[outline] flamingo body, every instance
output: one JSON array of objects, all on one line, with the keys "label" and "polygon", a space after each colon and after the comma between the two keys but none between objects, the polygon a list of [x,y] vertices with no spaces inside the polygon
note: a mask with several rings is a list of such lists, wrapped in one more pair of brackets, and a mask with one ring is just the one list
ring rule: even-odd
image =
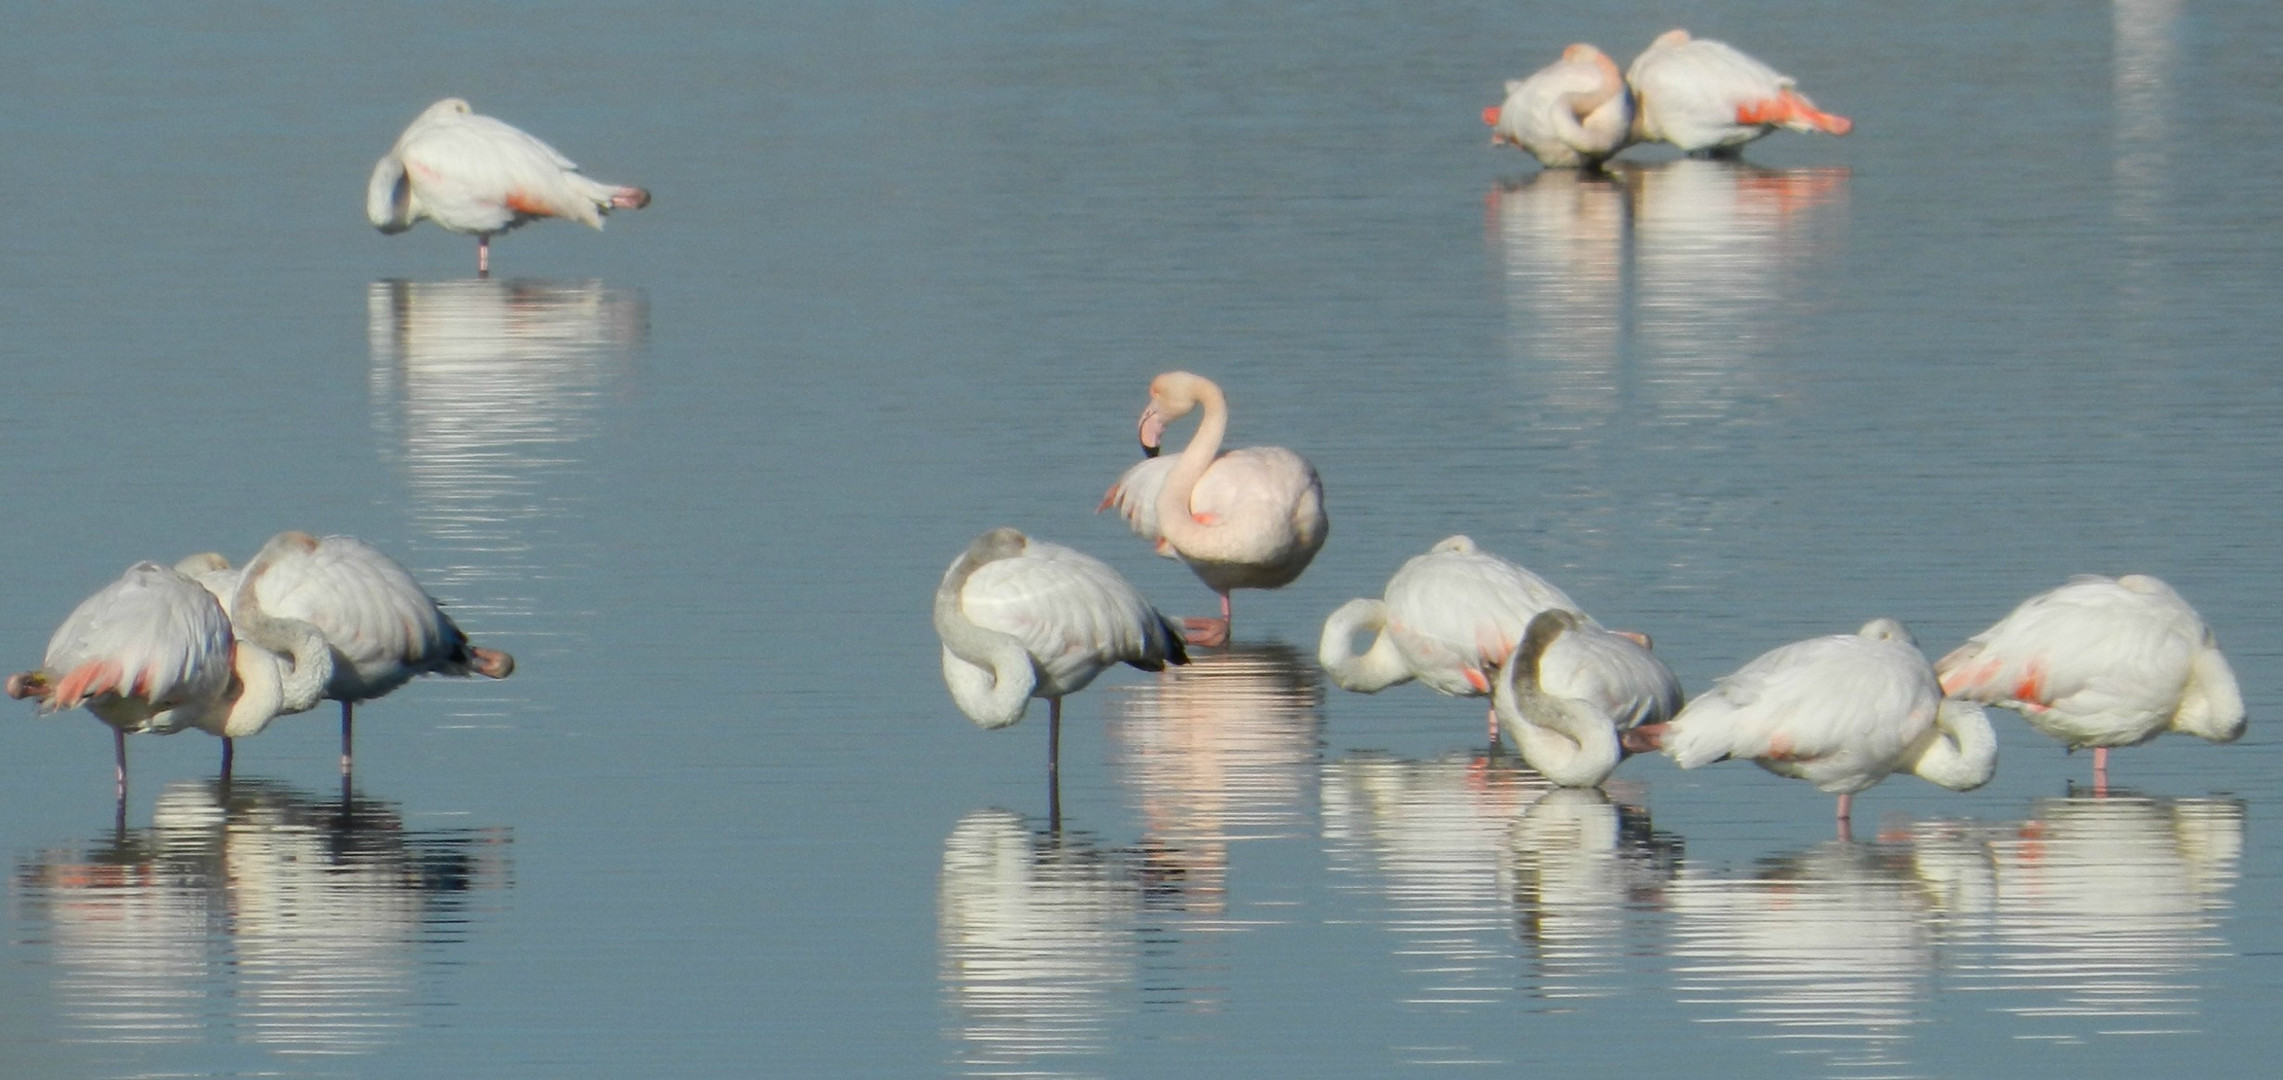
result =
[{"label": "flamingo body", "polygon": [[1561,59],[1524,79],[1507,81],[1504,104],[1485,111],[1484,119],[1493,126],[1492,145],[1506,143],[1531,154],[1543,165],[1552,168],[1593,167],[1630,144],[1634,113],[1632,94],[1612,59],[1589,43],[1568,45]]},{"label": "flamingo body", "polygon": [[1549,609],[1534,616],[1512,654],[1499,665],[1492,700],[1502,734],[1534,769],[1563,787],[1591,787],[1605,780],[1624,756],[1618,734],[1643,725],[1669,722],[1682,708],[1682,691],[1676,676],[1638,638],[1600,628],[1575,610]]},{"label": "flamingo body", "polygon": [[[1319,661],[1336,686],[1368,694],[1414,679],[1445,695],[1475,697],[1491,694],[1491,674],[1515,650],[1532,618],[1547,609],[1579,607],[1562,590],[1525,569],[1480,549],[1468,536],[1452,535],[1404,563],[1389,580],[1380,600],[1351,600],[1326,621],[1319,645]],[[1368,652],[1359,657],[1353,652],[1352,638],[1360,630],[1377,634]]]},{"label": "flamingo body", "polygon": [[1775,774],[1809,781],[1824,791],[1842,795],[1840,818],[1846,818],[1846,797],[1873,786],[1893,772],[1907,771],[1954,790],[1969,790],[1986,782],[1995,771],[1996,741],[1985,716],[1971,703],[1945,701],[1932,669],[1906,630],[1892,619],[1876,619],[1854,634],[1821,637],[1786,645],[1762,655],[1690,702],[1663,730],[1661,749],[1684,769],[1727,759],[1749,759]]},{"label": "flamingo body", "polygon": [[1282,447],[1259,447],[1222,453],[1228,406],[1220,388],[1209,379],[1182,371],[1157,375],[1138,426],[1144,451],[1154,457],[1166,424],[1202,407],[1202,418],[1194,436],[1170,466],[1143,465],[1129,470],[1106,494],[1101,508],[1116,505],[1135,531],[1180,559],[1223,600],[1221,619],[1190,619],[1190,642],[1217,646],[1227,641],[1230,610],[1229,593],[1238,588],[1270,589],[1289,584],[1305,570],[1329,535],[1320,479],[1308,460]]},{"label": "flamingo body", "polygon": [[[424,110],[377,163],[368,184],[367,219],[385,235],[404,231],[425,217],[447,230],[487,237],[541,218],[561,218],[601,229],[604,215],[614,208],[637,209],[648,204],[650,195],[642,189],[601,183],[579,173],[577,165],[545,142],[496,118],[474,113],[466,100],[447,97]],[[479,246],[479,270],[488,269],[487,247]]]},{"label": "flamingo body", "polygon": [[155,562],[141,562],[78,605],[52,635],[40,669],[8,680],[11,696],[37,698],[43,711],[62,711],[81,705],[121,733],[172,733],[190,725],[191,717],[219,701],[230,683],[233,636],[228,617],[219,602],[194,580]]},{"label": "flamingo body", "polygon": [[1122,662],[1147,671],[1187,662],[1178,632],[1111,567],[1074,549],[1029,538],[1015,529],[1001,527],[982,534],[946,571],[935,598],[934,623],[941,639],[944,677],[957,706],[979,726],[998,729],[1019,722],[1031,697],[1053,702],[1058,720],[1060,698],[1083,689],[1106,668]]},{"label": "flamingo body", "polygon": [[2071,746],[2103,748],[2138,745],[2171,730],[2225,743],[2239,738],[2245,730],[2245,708],[2235,676],[2210,630],[2195,610],[2163,581],[2143,574],[2116,578],[2085,575],[2025,601],[1997,623],[1942,658],[1935,668],[1950,696],[2017,710],[2032,727]]},{"label": "flamingo body", "polygon": [[1633,61],[1626,74],[1635,102],[1633,137],[1640,141],[1665,141],[1691,153],[1728,153],[1779,128],[1844,135],[1852,129],[1851,120],[1816,109],[1812,101],[1796,90],[1796,81],[1725,43],[1692,38],[1687,31],[1677,29],[1660,36]]}]

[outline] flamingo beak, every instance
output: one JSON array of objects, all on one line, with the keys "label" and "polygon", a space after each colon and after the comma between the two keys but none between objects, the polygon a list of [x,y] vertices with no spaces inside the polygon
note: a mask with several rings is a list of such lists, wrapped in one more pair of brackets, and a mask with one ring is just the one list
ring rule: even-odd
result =
[{"label": "flamingo beak", "polygon": [[1142,412],[1138,425],[1138,438],[1144,458],[1156,458],[1160,452],[1163,432],[1166,426],[1154,402]]}]

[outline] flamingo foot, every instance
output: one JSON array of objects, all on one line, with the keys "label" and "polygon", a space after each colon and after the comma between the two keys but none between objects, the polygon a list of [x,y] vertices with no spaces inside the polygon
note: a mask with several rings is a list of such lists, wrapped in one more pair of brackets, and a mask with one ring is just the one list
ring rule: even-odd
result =
[{"label": "flamingo foot", "polygon": [[1224,647],[1228,643],[1230,632],[1230,620],[1226,618],[1189,617],[1183,619],[1185,640],[1188,644],[1206,647]]},{"label": "flamingo foot", "polygon": [[650,204],[651,196],[647,190],[634,187],[620,187],[613,192],[611,202],[612,208],[625,209],[641,209]]},{"label": "flamingo foot", "polygon": [[515,668],[514,658],[505,652],[471,645],[468,650],[471,661],[469,666],[475,673],[494,679],[504,679],[512,674]]},{"label": "flamingo foot", "polygon": [[28,671],[11,675],[6,679],[5,692],[10,698],[21,699],[37,697],[44,698],[50,693],[50,688],[44,673],[40,671]]},{"label": "flamingo foot", "polygon": [[1657,752],[1662,749],[1662,742],[1667,730],[1667,724],[1644,724],[1620,732],[1620,746],[1627,754],[1635,754]]}]

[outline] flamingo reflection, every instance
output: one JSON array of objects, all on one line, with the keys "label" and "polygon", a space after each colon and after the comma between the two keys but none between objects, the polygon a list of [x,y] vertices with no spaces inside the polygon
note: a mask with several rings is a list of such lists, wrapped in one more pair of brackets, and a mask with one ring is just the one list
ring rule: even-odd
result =
[{"label": "flamingo reflection", "polygon": [[[563,514],[577,499],[555,489],[589,469],[581,445],[601,433],[607,401],[620,390],[647,335],[648,306],[642,294],[592,281],[467,280],[428,282],[376,281],[368,287],[368,330],[374,422],[388,461],[402,472],[410,496],[412,525],[435,545],[468,556],[442,561],[452,568],[422,571],[439,596],[503,595],[533,577],[534,567],[517,562],[530,547],[534,523]],[[506,614],[528,614],[532,601],[505,598]],[[550,565],[543,576],[558,576],[562,568]],[[463,605],[460,614],[484,609]]]},{"label": "flamingo reflection", "polygon": [[415,1023],[414,1009],[434,988],[417,986],[426,948],[465,936],[470,892],[509,886],[508,833],[495,829],[411,830],[391,805],[363,797],[323,798],[278,783],[240,778],[232,783],[181,781],[160,794],[150,829],[119,831],[82,849],[44,851],[18,864],[16,877],[36,943],[51,951],[63,1020],[85,1040],[111,1044],[178,1044],[233,1040],[265,1045],[280,1053],[361,1054],[398,1042]]},{"label": "flamingo reflection", "polygon": [[1033,831],[1018,814],[989,808],[965,815],[946,840],[938,894],[940,977],[957,1022],[962,1070],[972,1075],[1082,1076],[1083,1059],[1109,1052],[1115,1019],[1130,1009],[1129,988],[1135,984],[1137,941],[1134,926],[1142,892],[1126,858],[1095,846],[1081,833],[1058,830]]}]

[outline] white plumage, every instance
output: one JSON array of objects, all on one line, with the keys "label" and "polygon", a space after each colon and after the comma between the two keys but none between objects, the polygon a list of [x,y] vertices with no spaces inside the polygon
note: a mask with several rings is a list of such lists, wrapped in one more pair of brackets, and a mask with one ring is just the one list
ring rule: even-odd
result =
[{"label": "white plumage", "polygon": [[1573,609],[1541,611],[1529,622],[1521,641],[1496,673],[1492,705],[1501,731],[1533,769],[1563,787],[1591,787],[1607,778],[1624,756],[1619,734],[1642,725],[1669,722],[1682,707],[1682,690],[1674,674],[1636,637],[1603,629]]},{"label": "white plumage", "polygon": [[[1368,694],[1415,679],[1441,693],[1458,696],[1487,696],[1491,691],[1491,674],[1515,650],[1532,618],[1548,609],[1580,610],[1565,592],[1529,571],[1481,549],[1467,536],[1454,534],[1404,563],[1390,578],[1380,599],[1355,599],[1344,604],[1324,623],[1317,658],[1335,685]],[[1359,632],[1376,634],[1365,654],[1355,654],[1353,638]]]},{"label": "white plumage", "polygon": [[1638,141],[1665,141],[1691,153],[1723,153],[1768,134],[1778,128],[1846,135],[1853,126],[1847,118],[1820,111],[1796,89],[1796,81],[1721,41],[1693,39],[1686,30],[1675,29],[1660,36],[1631,63],[1626,78],[1633,91],[1635,114],[1633,136]]},{"label": "white plumage", "polygon": [[2104,772],[2107,748],[2136,745],[2175,730],[2222,743],[2238,739],[2246,728],[2245,708],[2235,676],[2211,632],[2197,612],[2162,580],[2143,574],[2112,578],[2084,574],[2057,588],[2025,600],[2007,616],[1942,658],[1936,667],[1943,688],[1950,696],[2017,710],[2032,727],[2072,747],[2094,747],[2096,774]]},{"label": "white plumage", "polygon": [[601,183],[578,173],[578,166],[547,143],[496,118],[474,113],[466,100],[449,97],[428,107],[409,125],[375,167],[368,184],[367,211],[369,221],[386,235],[404,231],[425,217],[447,230],[478,235],[478,273],[488,272],[488,237],[543,217],[559,217],[601,229],[603,216],[615,208],[640,208],[650,201],[643,189]]},{"label": "white plumage", "polygon": [[1568,45],[1559,60],[1521,80],[1508,80],[1504,104],[1485,110],[1484,119],[1493,126],[1492,144],[1506,143],[1531,154],[1546,167],[1591,167],[1615,154],[1630,143],[1634,112],[1631,92],[1612,59],[1590,43]]}]

